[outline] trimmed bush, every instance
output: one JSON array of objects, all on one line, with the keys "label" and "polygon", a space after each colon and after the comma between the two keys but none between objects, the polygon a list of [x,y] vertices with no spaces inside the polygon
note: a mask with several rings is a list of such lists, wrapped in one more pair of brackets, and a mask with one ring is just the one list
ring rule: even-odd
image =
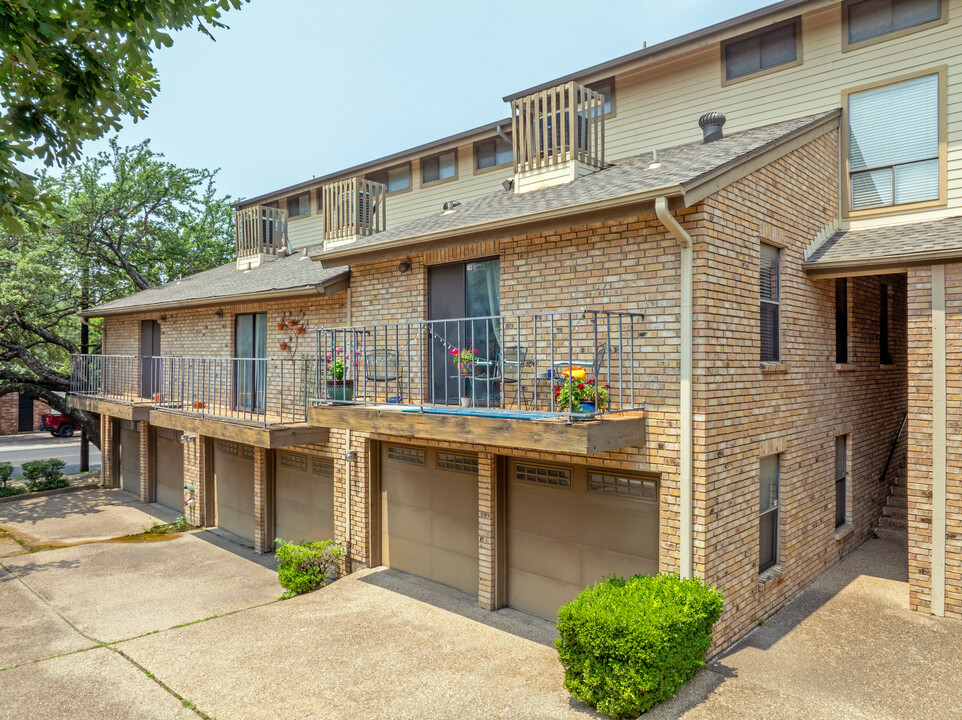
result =
[{"label": "trimmed bush", "polygon": [[701,668],[711,644],[712,627],[722,612],[723,595],[697,578],[683,580],[671,573],[655,576],[637,576],[627,579],[611,577],[585,590],[574,600],[559,609],[557,648],[565,674],[564,687],[576,698],[614,718],[635,717],[670,697]]},{"label": "trimmed bush", "polygon": [[69,482],[63,477],[62,470],[66,465],[65,461],[55,458],[24,462],[21,466],[23,476],[26,481],[28,490],[32,492],[55,489],[69,486]]},{"label": "trimmed bush", "polygon": [[22,494],[27,492],[27,489],[21,485],[12,485],[10,486],[0,486],[0,498]]},{"label": "trimmed bush", "polygon": [[297,544],[277,538],[276,542],[280,544],[276,551],[276,556],[279,562],[278,573],[279,582],[286,591],[285,597],[291,597],[323,586],[328,575],[336,569],[336,564],[344,556],[345,548],[331,540],[319,542],[304,542]]},{"label": "trimmed bush", "polygon": [[5,488],[13,473],[13,465],[9,462],[0,462],[0,488]]}]

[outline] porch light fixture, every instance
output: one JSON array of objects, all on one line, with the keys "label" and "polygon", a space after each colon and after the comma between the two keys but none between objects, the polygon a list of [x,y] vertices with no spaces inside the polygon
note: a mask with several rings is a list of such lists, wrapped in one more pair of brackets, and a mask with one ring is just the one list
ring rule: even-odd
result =
[{"label": "porch light fixture", "polygon": [[405,274],[411,271],[412,265],[409,260],[404,260],[398,264],[397,269],[401,274]]},{"label": "porch light fixture", "polygon": [[224,310],[219,308],[219,309],[215,310],[214,315],[219,318],[223,318],[224,316]]}]

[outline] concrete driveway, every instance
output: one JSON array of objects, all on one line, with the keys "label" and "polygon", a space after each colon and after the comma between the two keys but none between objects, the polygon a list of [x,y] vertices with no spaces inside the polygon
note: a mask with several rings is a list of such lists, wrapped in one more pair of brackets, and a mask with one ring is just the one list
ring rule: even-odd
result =
[{"label": "concrete driveway", "polygon": [[[553,646],[554,626],[510,609],[486,614],[467,595],[388,569],[363,570],[317,592],[281,602],[272,560],[204,531],[158,542],[94,542],[0,559],[0,669],[0,718],[148,718],[214,717],[219,720],[380,717],[401,718],[589,718],[598,716],[566,695]],[[962,719],[962,686],[958,682],[962,652],[962,622],[923,617],[908,612],[903,548],[893,541],[873,540],[820,579],[799,598],[647,717],[695,720],[731,718]],[[45,525],[34,508],[17,517],[37,530],[70,520],[70,508],[50,506],[62,515]],[[154,513],[155,508],[122,502],[114,528],[125,530],[136,512]],[[70,536],[97,537],[103,529],[73,529]],[[93,523],[100,515],[77,511]]]}]

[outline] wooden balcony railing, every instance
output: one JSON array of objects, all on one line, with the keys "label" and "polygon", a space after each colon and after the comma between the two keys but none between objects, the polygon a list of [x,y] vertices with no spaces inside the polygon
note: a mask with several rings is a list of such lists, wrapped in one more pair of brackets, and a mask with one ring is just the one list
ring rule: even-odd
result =
[{"label": "wooden balcony railing", "polygon": [[604,168],[604,95],[573,82],[568,83],[512,100],[512,124],[516,173],[544,168],[575,160],[593,167]]},{"label": "wooden balcony railing", "polygon": [[322,187],[322,202],[324,221],[324,234],[325,242],[374,234],[385,230],[385,199],[387,188],[383,184],[362,178],[357,177],[331,183]]},{"label": "wooden balcony railing", "polygon": [[238,210],[236,214],[236,230],[237,258],[243,258],[259,254],[275,255],[286,246],[287,238],[287,210],[264,206],[255,206]]},{"label": "wooden balcony railing", "polygon": [[582,419],[612,414],[633,413],[644,410],[648,381],[657,362],[647,357],[643,313],[584,310],[418,321],[317,329],[318,391],[314,403],[406,406],[419,409],[451,408],[450,412],[465,415],[506,415],[513,418],[564,417]]}]

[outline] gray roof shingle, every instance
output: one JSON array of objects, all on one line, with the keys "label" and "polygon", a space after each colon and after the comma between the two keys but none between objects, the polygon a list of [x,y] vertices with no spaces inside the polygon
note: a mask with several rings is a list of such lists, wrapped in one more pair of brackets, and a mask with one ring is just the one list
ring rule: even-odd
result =
[{"label": "gray roof shingle", "polygon": [[695,142],[657,151],[660,167],[652,168],[653,154],[649,153],[622,159],[604,169],[565,184],[522,193],[498,192],[465,202],[454,210],[424,217],[370,236],[362,237],[349,244],[336,246],[326,253],[320,248],[312,249],[312,256],[323,261],[329,253],[333,258],[355,250],[366,249],[432,234],[448,232],[454,234],[496,221],[521,220],[539,213],[614,199],[667,188],[684,188],[727,167],[736,165],[746,158],[788,139],[839,114],[837,109],[734,133],[712,143]]},{"label": "gray roof shingle", "polygon": [[923,260],[926,256],[957,253],[962,254],[962,217],[950,217],[914,223],[841,231],[829,238],[804,264],[810,270],[850,265],[896,263],[904,261]]},{"label": "gray roof shingle", "polygon": [[322,268],[304,253],[296,252],[290,256],[282,257],[249,270],[239,270],[234,262],[120,298],[87,310],[83,314],[88,317],[144,308],[150,306],[183,304],[206,300],[227,299],[231,297],[263,293],[268,296],[273,292],[303,289],[307,292],[319,284],[325,283],[349,272],[348,267]]}]

